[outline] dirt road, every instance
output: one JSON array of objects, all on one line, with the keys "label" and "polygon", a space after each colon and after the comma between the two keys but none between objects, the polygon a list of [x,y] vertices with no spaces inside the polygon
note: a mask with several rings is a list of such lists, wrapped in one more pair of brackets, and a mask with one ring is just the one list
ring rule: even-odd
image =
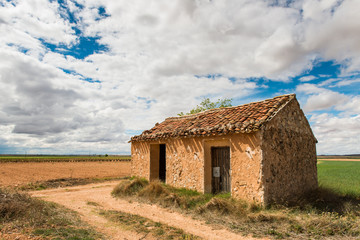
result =
[{"label": "dirt road", "polygon": [[100,184],[92,184],[76,187],[38,191],[29,193],[33,196],[39,197],[47,201],[55,202],[75,211],[79,212],[83,220],[94,226],[96,230],[106,235],[111,239],[154,239],[151,237],[145,236],[134,232],[126,231],[115,224],[110,222],[95,212],[96,206],[93,204],[87,204],[90,202],[99,204],[104,210],[117,210],[132,214],[139,215],[157,222],[160,222],[176,228],[182,229],[186,232],[207,239],[225,239],[230,240],[235,239],[239,240],[246,239],[255,239],[248,237],[243,237],[224,229],[214,229],[203,221],[195,220],[189,217],[170,210],[161,208],[155,205],[133,202],[131,203],[125,200],[113,198],[110,194],[113,188],[118,182],[109,182]]}]

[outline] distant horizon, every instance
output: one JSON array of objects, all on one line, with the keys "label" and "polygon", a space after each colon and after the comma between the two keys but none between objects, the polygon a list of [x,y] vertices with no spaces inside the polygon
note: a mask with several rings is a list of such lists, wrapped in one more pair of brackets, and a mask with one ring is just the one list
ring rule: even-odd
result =
[{"label": "distant horizon", "polygon": [[[61,154],[0,154],[0,156],[100,156],[100,155],[102,156],[108,153],[100,154],[100,153],[98,154]],[[360,154],[345,154],[339,155],[333,154],[329,155],[325,154],[319,154],[316,156],[360,156]],[[131,156],[131,154],[108,154],[108,156]]]}]

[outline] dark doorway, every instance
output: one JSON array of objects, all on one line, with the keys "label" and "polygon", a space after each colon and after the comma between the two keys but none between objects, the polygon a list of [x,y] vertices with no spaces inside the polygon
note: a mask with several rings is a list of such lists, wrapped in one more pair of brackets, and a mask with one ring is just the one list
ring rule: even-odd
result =
[{"label": "dark doorway", "polygon": [[164,144],[160,144],[159,147],[159,180],[165,182],[166,182],[166,145]]},{"label": "dark doorway", "polygon": [[230,168],[230,147],[213,147],[211,148],[212,170],[212,192],[216,194],[216,193],[223,192],[230,192],[231,183]]}]

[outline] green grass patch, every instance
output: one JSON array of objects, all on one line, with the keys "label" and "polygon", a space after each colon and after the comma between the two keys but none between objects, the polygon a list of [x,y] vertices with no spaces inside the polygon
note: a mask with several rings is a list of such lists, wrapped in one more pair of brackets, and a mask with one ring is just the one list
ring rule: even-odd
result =
[{"label": "green grass patch", "polygon": [[321,161],[318,165],[318,177],[319,185],[324,188],[330,189],[342,195],[349,195],[355,197],[360,197],[360,162],[354,161]]},{"label": "green grass patch", "polygon": [[154,203],[164,207],[169,207],[179,212],[189,214],[206,222],[211,224],[222,225],[230,230],[243,235],[251,235],[260,237],[269,236],[273,238],[306,239],[322,239],[330,237],[334,237],[334,239],[345,238],[360,238],[360,199],[350,196],[344,196],[327,189],[321,188],[308,194],[297,201],[287,205],[275,205],[264,207],[255,203],[250,203],[232,198],[229,193],[224,193],[216,195],[208,194],[204,194],[191,190],[180,188],[176,188],[157,181],[149,183],[144,180],[133,178],[123,181],[117,186],[112,193],[115,197],[125,198],[131,201],[140,201]]},{"label": "green grass patch", "polygon": [[12,190],[0,189],[0,224],[2,233],[12,232],[16,232],[27,235],[35,235],[51,239],[102,239],[101,235],[97,233],[87,225],[81,222],[80,219],[76,213],[53,203],[49,203],[41,200],[32,198],[27,194],[17,192]]},{"label": "green grass patch", "polygon": [[138,215],[130,214],[124,212],[118,211],[110,211],[100,210],[99,214],[114,222],[118,224],[123,228],[130,231],[134,231],[141,234],[145,234],[146,236],[150,235],[160,240],[165,239],[184,239],[189,240],[202,239],[198,237],[191,234],[185,233],[183,230],[175,228],[159,222],[155,222],[147,218]]}]

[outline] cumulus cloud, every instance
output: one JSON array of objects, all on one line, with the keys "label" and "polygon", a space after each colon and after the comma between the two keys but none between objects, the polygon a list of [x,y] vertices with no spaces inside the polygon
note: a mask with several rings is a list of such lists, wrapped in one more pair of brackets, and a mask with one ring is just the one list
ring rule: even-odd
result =
[{"label": "cumulus cloud", "polygon": [[[314,60],[330,60],[343,64],[342,72],[343,76],[358,72],[360,68],[359,28],[360,18],[356,11],[360,6],[357,0],[331,1],[251,1],[245,0],[215,1],[202,0],[110,1],[91,0],[69,1],[60,4],[56,1],[30,0],[17,2],[3,2],[0,8],[0,75],[1,93],[4,100],[0,102],[0,142],[13,146],[26,146],[34,149],[39,145],[43,149],[65,151],[86,152],[88,148],[100,151],[129,152],[129,145],[125,142],[131,136],[125,132],[134,132],[151,127],[155,123],[197,105],[203,97],[217,98],[223,97],[244,99],[268,86],[250,79],[264,78],[270,81],[282,81],[286,82],[312,68]],[[306,103],[304,109],[308,112],[335,108],[348,116],[358,113],[358,98],[329,90],[329,84],[335,84],[339,87],[356,83],[357,79],[349,78],[341,81],[335,80],[322,85],[302,84],[296,88]],[[106,46],[105,50],[94,49],[81,59],[70,55],[68,50],[81,52],[81,38],[93,38],[92,46],[86,47]],[[314,80],[314,76],[304,76],[299,81],[306,82]],[[316,127],[322,126],[320,120]]]},{"label": "cumulus cloud", "polygon": [[342,104],[349,100],[349,97],[343,94],[319,87],[313,84],[301,84],[303,85],[298,85],[296,91],[307,94],[308,96],[304,109],[306,112],[310,112],[320,110],[328,109],[334,106],[337,106]]},{"label": "cumulus cloud", "polygon": [[[317,148],[318,154],[341,154],[358,153],[359,149],[358,144],[360,140],[360,98],[356,96],[342,94],[313,84],[302,84],[297,87],[297,93],[308,95],[304,109],[307,114],[311,116],[310,119],[313,131],[318,140]],[[341,112],[336,115],[332,113],[318,113],[318,111],[325,111],[323,110],[337,111]]]},{"label": "cumulus cloud", "polygon": [[[28,1],[20,1],[15,3],[11,2],[4,2],[2,8],[0,8],[0,14],[2,21],[7,23],[16,31],[27,34],[32,37],[36,38],[40,38],[52,43],[57,43],[59,42],[67,44],[71,44],[76,38],[74,35],[74,31],[70,23],[59,14],[59,6],[57,2],[50,2],[46,0],[30,0]],[[18,38],[13,38],[8,41],[18,41]]]},{"label": "cumulus cloud", "polygon": [[140,55],[144,55],[148,63],[147,70],[156,77],[163,76],[167,77],[185,74],[195,74],[200,75],[221,73],[228,76],[239,77],[260,77],[265,76],[282,79],[286,79],[290,75],[301,72],[309,59],[303,53],[295,28],[300,16],[297,9],[274,7],[269,7],[265,2],[259,1],[250,3],[246,1],[232,1],[228,2],[214,1],[153,1],[149,2],[141,1],[130,4],[126,1],[108,2],[106,6],[111,17],[93,23],[86,28],[87,34],[101,36],[100,42],[109,46],[114,53],[125,53],[127,58],[136,58]]},{"label": "cumulus cloud", "polygon": [[319,142],[317,145],[317,150],[318,154],[337,154],[335,155],[354,153],[358,153],[359,149],[358,144],[360,140],[360,115],[355,116],[351,117],[337,117],[330,114],[326,114],[314,115],[309,119],[313,123],[312,126],[313,130]]},{"label": "cumulus cloud", "polygon": [[354,96],[348,101],[343,104],[337,106],[336,109],[342,111],[347,114],[350,115],[360,115],[360,97],[358,96]]},{"label": "cumulus cloud", "polygon": [[316,79],[316,77],[311,75],[307,75],[309,76],[304,76],[299,79],[301,82],[308,82]]},{"label": "cumulus cloud", "polygon": [[[51,146],[67,146],[69,153],[83,148],[92,148],[97,149],[101,143],[111,145],[106,147],[110,150],[117,151],[116,146],[126,143],[127,137],[124,133],[123,121],[116,116],[117,111],[110,110],[110,103],[105,101],[98,89],[89,84],[85,84],[75,78],[70,78],[60,70],[42,63],[22,54],[9,51],[0,51],[0,69],[1,75],[0,82],[2,86],[0,92],[4,99],[0,102],[0,121],[5,128],[2,136],[10,144],[19,144],[19,138],[23,140],[27,139],[26,146],[41,146],[45,148]],[[88,144],[77,145],[80,141]]]},{"label": "cumulus cloud", "polygon": [[303,6],[303,13],[305,29],[305,36],[304,47],[309,51],[320,51],[322,57],[328,59],[335,59],[340,62],[346,62],[347,66],[342,70],[345,72],[358,71],[359,67],[360,54],[360,46],[357,44],[360,40],[360,36],[359,31],[355,30],[360,28],[360,17],[356,10],[360,8],[360,2],[356,0],[336,1],[338,0],[324,1],[317,1],[305,0]]}]

